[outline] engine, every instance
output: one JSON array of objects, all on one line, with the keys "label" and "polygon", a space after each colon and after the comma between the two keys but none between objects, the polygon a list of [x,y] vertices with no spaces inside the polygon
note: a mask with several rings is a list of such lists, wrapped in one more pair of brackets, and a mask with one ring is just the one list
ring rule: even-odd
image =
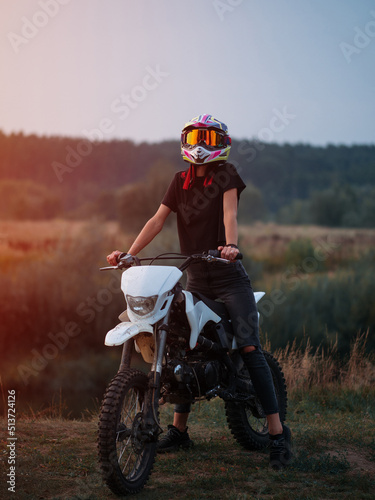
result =
[{"label": "engine", "polygon": [[216,360],[191,362],[189,364],[183,361],[174,360],[173,364],[169,365],[169,374],[168,381],[172,390],[177,390],[181,393],[187,393],[194,397],[198,397],[206,395],[206,393],[220,384],[222,380],[223,368],[220,362]]}]

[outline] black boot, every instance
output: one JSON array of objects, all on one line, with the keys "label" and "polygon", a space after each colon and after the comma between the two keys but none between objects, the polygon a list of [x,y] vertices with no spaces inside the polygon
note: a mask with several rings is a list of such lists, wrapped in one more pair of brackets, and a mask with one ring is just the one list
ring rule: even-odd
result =
[{"label": "black boot", "polygon": [[188,429],[187,427],[183,433],[177,428],[173,425],[168,425],[168,432],[163,438],[158,441],[157,448],[157,453],[166,453],[176,451],[180,448],[186,449],[193,446],[193,442],[190,438],[187,431]]},{"label": "black boot", "polygon": [[270,466],[275,470],[280,470],[287,466],[290,462],[292,458],[291,433],[290,429],[285,425],[283,423],[283,433],[275,436],[270,435],[271,442],[270,459]]}]

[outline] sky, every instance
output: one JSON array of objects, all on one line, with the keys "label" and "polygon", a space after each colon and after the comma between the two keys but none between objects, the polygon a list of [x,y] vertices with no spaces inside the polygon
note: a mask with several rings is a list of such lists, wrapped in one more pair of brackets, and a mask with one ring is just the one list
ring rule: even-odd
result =
[{"label": "sky", "polygon": [[59,135],[108,140],[113,138],[152,142],[179,138],[183,124],[198,115],[207,113],[226,123],[233,138],[282,143],[337,144],[373,144],[375,127],[375,0],[188,0],[27,0],[13,2],[2,1],[0,21],[0,130],[6,133],[19,132],[42,135]]}]

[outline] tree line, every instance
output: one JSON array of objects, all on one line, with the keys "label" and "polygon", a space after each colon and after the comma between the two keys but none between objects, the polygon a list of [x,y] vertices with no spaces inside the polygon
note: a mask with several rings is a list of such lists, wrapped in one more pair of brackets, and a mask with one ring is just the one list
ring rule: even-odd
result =
[{"label": "tree line", "polygon": [[[97,216],[107,219],[125,219],[130,206],[133,216],[138,212],[143,221],[158,204],[173,172],[188,167],[181,159],[179,141],[138,144],[128,140],[116,140],[92,142],[84,138],[26,135],[20,133],[7,135],[0,133],[0,218],[33,219],[60,217],[87,218]],[[319,147],[303,144],[264,144],[250,140],[233,140],[230,159],[236,166],[249,188],[242,194],[240,222],[251,222],[255,220],[272,221],[288,224],[319,224],[336,227],[375,227],[375,145],[330,145]]]}]

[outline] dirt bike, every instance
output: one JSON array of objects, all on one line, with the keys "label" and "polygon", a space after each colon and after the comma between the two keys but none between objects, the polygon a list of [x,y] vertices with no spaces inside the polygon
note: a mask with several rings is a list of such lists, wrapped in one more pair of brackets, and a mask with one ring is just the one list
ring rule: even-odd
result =
[{"label": "dirt bike", "polygon": [[[201,261],[230,263],[220,257],[220,252],[216,250],[186,257],[179,254],[163,254],[153,258],[141,259],[122,253],[117,265],[101,269],[127,269],[122,273],[121,286],[128,307],[118,318],[122,321],[106,334],[105,343],[108,347],[123,345],[121,361],[118,373],[111,381],[105,393],[99,416],[98,443],[99,462],[104,480],[113,493],[120,495],[137,493],[144,487],[151,473],[156,454],[158,437],[163,432],[159,420],[159,403],[193,403],[200,400],[218,397],[224,399],[227,422],[236,441],[246,450],[258,450],[269,446],[267,421],[262,406],[258,400],[236,344],[229,316],[223,303],[208,299],[200,294],[193,294],[183,289],[180,280],[184,272],[192,262]],[[279,406],[281,421],[286,420],[287,396],[285,379],[279,364],[269,352],[263,352],[271,370]],[[145,373],[131,366],[134,349],[140,354],[145,362],[151,365],[149,373]],[[142,263],[179,258],[184,260],[180,267],[159,265],[142,265]],[[256,301],[260,300],[264,292],[254,292]]]}]

